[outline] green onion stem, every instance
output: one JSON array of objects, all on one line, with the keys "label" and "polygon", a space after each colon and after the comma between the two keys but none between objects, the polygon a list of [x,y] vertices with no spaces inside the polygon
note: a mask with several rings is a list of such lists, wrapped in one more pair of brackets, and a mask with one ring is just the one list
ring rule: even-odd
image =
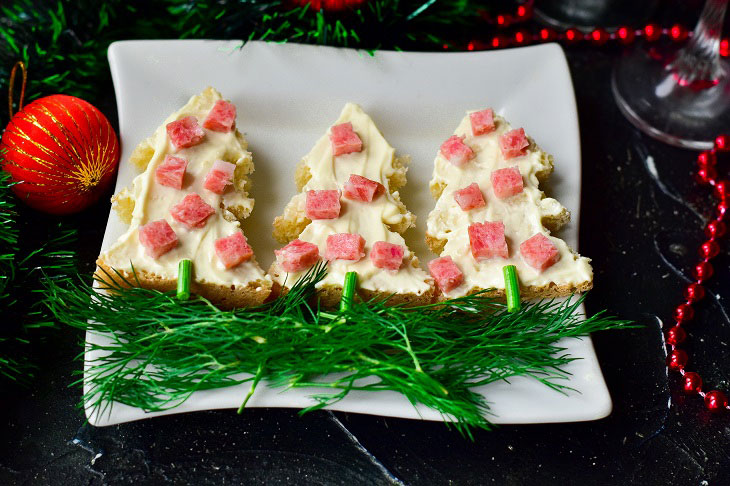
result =
[{"label": "green onion stem", "polygon": [[188,259],[184,259],[179,262],[177,285],[177,299],[185,301],[190,299],[190,290],[192,267],[192,261]]},{"label": "green onion stem", "polygon": [[350,309],[352,305],[354,295],[358,280],[358,276],[356,272],[347,272],[345,276],[342,293],[342,296],[340,304],[340,311],[345,311]]},{"label": "green onion stem", "polygon": [[505,292],[508,312],[518,312],[521,308],[519,286],[515,265],[508,265],[503,267],[503,272],[505,283]]}]

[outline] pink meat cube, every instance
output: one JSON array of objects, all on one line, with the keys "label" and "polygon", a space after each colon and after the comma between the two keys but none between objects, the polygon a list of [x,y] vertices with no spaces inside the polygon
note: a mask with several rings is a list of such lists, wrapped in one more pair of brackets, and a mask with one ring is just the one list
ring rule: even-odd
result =
[{"label": "pink meat cube", "polygon": [[176,234],[169,224],[163,219],[148,223],[139,227],[138,233],[140,242],[145,249],[146,254],[155,259],[166,253],[174,248],[178,245],[178,238]]},{"label": "pink meat cube", "polygon": [[325,257],[328,261],[338,259],[345,260],[358,261],[365,255],[364,250],[365,241],[361,235],[348,233],[333,234],[328,236],[326,242],[326,252]]},{"label": "pink meat cube", "polygon": [[195,228],[202,228],[206,223],[208,217],[215,213],[215,209],[209,205],[196,193],[191,193],[184,197],[181,202],[171,208],[170,212],[173,218],[190,229]]},{"label": "pink meat cube", "polygon": [[553,265],[560,259],[560,255],[559,251],[552,241],[546,236],[540,233],[538,233],[521,243],[520,248],[520,252],[525,262],[540,272],[541,272]]},{"label": "pink meat cube", "polygon": [[155,178],[158,184],[174,188],[179,190],[182,189],[183,181],[186,168],[188,162],[184,159],[170,155],[166,155],[163,163],[158,166],[155,171]]},{"label": "pink meat cube", "polygon": [[473,134],[475,136],[483,135],[489,133],[494,130],[495,126],[494,119],[494,113],[492,109],[487,109],[475,112],[474,112],[469,115]]},{"label": "pink meat cube", "polygon": [[454,135],[449,138],[441,145],[440,150],[441,154],[451,163],[456,166],[462,166],[475,156],[473,150],[463,142],[464,138]]},{"label": "pink meat cube", "polygon": [[362,151],[362,141],[358,135],[354,132],[352,124],[349,122],[338,125],[332,126],[330,137],[333,153],[336,156]]},{"label": "pink meat cube", "polygon": [[522,127],[518,129],[514,129],[503,134],[499,139],[499,144],[504,158],[508,159],[519,156],[522,156],[526,154],[529,142]]},{"label": "pink meat cube", "polygon": [[467,211],[472,209],[484,207],[486,204],[478,184],[475,182],[464,188],[454,192],[454,198],[462,210]]},{"label": "pink meat cube", "polygon": [[225,267],[227,269],[233,268],[243,262],[248,261],[253,255],[253,249],[248,245],[247,240],[241,231],[237,231],[230,236],[217,239],[214,243],[215,250],[218,257]]},{"label": "pink meat cube", "polygon": [[524,189],[523,180],[518,167],[517,166],[495,170],[491,174],[491,181],[495,196],[502,199],[521,193]]},{"label": "pink meat cube", "polygon": [[405,251],[404,246],[390,243],[383,241],[374,242],[370,252],[370,258],[374,266],[378,268],[382,268],[390,270],[397,270],[401,267]]},{"label": "pink meat cube", "polygon": [[204,181],[204,187],[209,190],[217,194],[223,194],[223,193],[228,185],[232,184],[234,176],[234,172],[236,167],[234,164],[220,160],[216,160],[207,174]]},{"label": "pink meat cube", "polygon": [[275,251],[277,261],[284,271],[292,273],[301,271],[315,264],[319,259],[319,250],[317,245],[297,239],[295,239],[284,247]]},{"label": "pink meat cube", "polygon": [[307,192],[305,208],[306,217],[311,220],[328,219],[334,219],[338,217],[341,209],[340,200],[340,193],[336,190],[311,190]]},{"label": "pink meat cube", "polygon": [[429,264],[429,271],[436,282],[440,290],[445,293],[450,291],[462,284],[463,280],[463,273],[453,261],[449,255],[432,260]]},{"label": "pink meat cube", "polygon": [[210,130],[221,132],[228,132],[232,130],[235,125],[236,113],[236,108],[233,104],[223,100],[218,100],[208,114],[203,123],[203,127]]},{"label": "pink meat cube", "polygon": [[178,149],[190,147],[199,144],[203,139],[205,134],[203,129],[198,123],[197,119],[193,116],[188,116],[178,120],[167,124],[166,127],[167,134],[174,146]]},{"label": "pink meat cube", "polygon": [[365,202],[371,202],[376,195],[384,191],[384,186],[377,182],[355,174],[351,174],[348,181],[345,184],[343,188],[343,195],[347,198],[353,200],[357,200]]},{"label": "pink meat cube", "polygon": [[468,232],[472,254],[476,261],[480,261],[497,257],[508,258],[508,249],[504,233],[505,228],[503,222],[485,222],[483,223],[473,223],[468,228]]}]

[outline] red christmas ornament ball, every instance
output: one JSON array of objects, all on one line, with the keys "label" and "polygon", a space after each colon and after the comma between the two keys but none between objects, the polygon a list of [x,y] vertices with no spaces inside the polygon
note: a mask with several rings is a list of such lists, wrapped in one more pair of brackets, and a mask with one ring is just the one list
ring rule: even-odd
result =
[{"label": "red christmas ornament ball", "polygon": [[694,394],[699,392],[702,388],[703,381],[701,377],[698,373],[694,372],[686,372],[683,377],[684,378],[683,387],[684,392],[688,394]]},{"label": "red christmas ornament ball", "polygon": [[684,292],[684,296],[687,301],[692,303],[697,302],[703,299],[705,295],[704,288],[700,284],[694,283],[690,283],[686,288]]},{"label": "red christmas ornament ball", "polygon": [[13,116],[3,134],[0,149],[6,151],[2,166],[16,183],[10,187],[22,201],[35,209],[52,214],[71,214],[82,210],[97,201],[111,183],[119,161],[119,145],[117,137],[110,123],[100,111],[84,100],[68,95],[53,95],[33,101]]},{"label": "red christmas ornament ball", "polygon": [[709,238],[718,238],[723,236],[726,232],[726,225],[721,221],[717,220],[713,220],[708,223],[705,229],[705,235]]},{"label": "red christmas ornament ball", "polygon": [[321,10],[328,11],[340,11],[363,4],[367,0],[291,0],[295,6],[304,6],[309,4],[311,9],[317,11]]},{"label": "red christmas ornament ball", "polygon": [[704,400],[706,408],[711,411],[716,412],[720,411],[724,409],[728,406],[728,400],[725,394],[718,390],[714,390],[706,393]]},{"label": "red christmas ornament ball", "polygon": [[687,335],[685,330],[681,326],[677,325],[668,330],[666,334],[666,339],[667,343],[675,346],[681,343],[685,340]]},{"label": "red christmas ornament ball", "polygon": [[671,369],[676,371],[684,368],[688,360],[688,356],[686,352],[680,349],[673,349],[667,357],[667,366]]}]

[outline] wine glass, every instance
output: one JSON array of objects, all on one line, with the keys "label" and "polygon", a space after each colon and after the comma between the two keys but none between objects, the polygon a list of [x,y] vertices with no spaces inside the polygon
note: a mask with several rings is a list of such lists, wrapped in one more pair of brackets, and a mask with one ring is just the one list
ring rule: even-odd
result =
[{"label": "wine glass", "polygon": [[686,46],[679,50],[663,50],[655,47],[648,50],[636,49],[618,61],[613,72],[612,89],[620,110],[634,125],[650,136],[676,146],[704,150],[712,148],[714,139],[718,134],[730,132],[730,65],[719,57],[719,46],[728,0],[707,0],[693,34]]}]

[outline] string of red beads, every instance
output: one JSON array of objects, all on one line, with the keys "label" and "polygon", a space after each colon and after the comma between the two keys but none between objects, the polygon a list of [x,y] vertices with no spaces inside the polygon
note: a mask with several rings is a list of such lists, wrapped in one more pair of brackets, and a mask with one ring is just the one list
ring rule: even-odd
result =
[{"label": "string of red beads", "polygon": [[[636,29],[625,25],[611,32],[602,28],[598,28],[586,33],[576,28],[569,28],[562,32],[546,27],[541,28],[536,32],[531,32],[524,29],[518,29],[509,36],[498,34],[486,41],[480,40],[472,40],[466,45],[467,50],[480,50],[521,46],[536,43],[559,41],[571,45],[587,42],[597,46],[601,46],[611,41],[624,45],[632,44],[637,38],[643,38],[650,42],[656,42],[664,36],[677,43],[683,42],[692,36],[692,32],[679,23],[669,27],[661,27],[654,23],[650,23],[641,28]],[[722,38],[720,44],[720,56],[725,57],[730,57],[730,42],[729,38]],[[496,24],[501,27],[508,25],[497,20]],[[449,49],[450,45],[443,45],[444,49]]]},{"label": "string of red beads", "polygon": [[685,300],[674,309],[673,316],[674,322],[664,335],[670,350],[666,362],[669,369],[680,373],[683,378],[683,391],[688,394],[696,394],[702,397],[708,410],[715,412],[730,408],[726,394],[719,390],[703,391],[703,379],[699,374],[685,369],[689,359],[688,354],[678,346],[686,340],[687,334],[682,325],[694,318],[693,305],[705,297],[704,283],[713,275],[713,268],[710,260],[719,254],[720,249],[717,240],[726,234],[727,228],[724,219],[729,214],[730,194],[730,181],[717,179],[716,165],[718,152],[730,152],[730,135],[720,135],[715,139],[714,148],[699,154],[697,159],[698,169],[696,178],[699,183],[714,187],[713,193],[718,200],[715,218],[706,224],[705,231],[706,240],[700,247],[698,252],[701,259],[692,272],[694,282],[688,284],[683,293]]}]

